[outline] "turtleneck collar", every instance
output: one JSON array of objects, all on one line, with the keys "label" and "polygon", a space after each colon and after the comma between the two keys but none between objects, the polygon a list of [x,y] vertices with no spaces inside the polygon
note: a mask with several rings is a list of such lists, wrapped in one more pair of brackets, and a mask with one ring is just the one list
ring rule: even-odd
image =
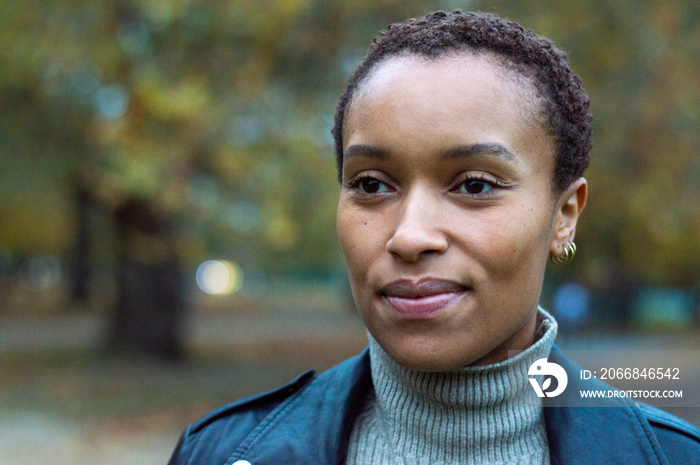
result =
[{"label": "turtleneck collar", "polygon": [[548,355],[556,336],[557,324],[551,315],[540,309],[535,343],[526,350],[499,363],[444,372],[422,372],[404,368],[389,357],[370,335],[369,343],[372,377],[374,389],[354,426],[351,438],[348,463],[513,463],[548,463],[548,450],[541,403],[529,383],[527,373],[533,361]]}]

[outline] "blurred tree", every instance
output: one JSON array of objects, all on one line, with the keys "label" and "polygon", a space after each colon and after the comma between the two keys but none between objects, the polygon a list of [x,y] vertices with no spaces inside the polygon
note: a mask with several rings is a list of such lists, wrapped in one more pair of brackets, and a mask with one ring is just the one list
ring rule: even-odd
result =
[{"label": "blurred tree", "polygon": [[[395,4],[378,5],[296,0],[223,2],[70,0],[61,4],[0,4],[1,43],[0,96],[3,108],[0,163],[5,165],[1,187],[11,202],[4,206],[0,242],[17,253],[31,254],[44,250],[73,256],[74,298],[83,299],[86,291],[87,256],[91,235],[98,248],[113,246],[118,289],[109,346],[172,356],[181,352],[180,323],[184,307],[183,286],[176,272],[183,266],[193,266],[211,255],[232,257],[241,264],[279,272],[304,267],[321,270],[340,266],[334,234],[335,173],[329,133],[334,102],[349,69],[364,49],[369,36],[381,25],[407,15],[409,8]],[[91,204],[111,219],[112,232],[94,238],[90,221]],[[33,182],[19,192],[12,185],[29,179]],[[35,199],[43,193],[51,202]]]},{"label": "blurred tree", "polygon": [[641,285],[697,287],[700,280],[700,160],[695,149],[700,140],[700,3],[680,0],[665,2],[596,0],[587,2],[549,1],[532,4],[509,2],[489,2],[497,12],[505,10],[525,25],[549,37],[568,52],[573,64],[592,100],[595,144],[590,167],[586,174],[590,183],[588,207],[580,223],[577,239],[580,248],[577,260],[565,269],[552,270],[556,273],[582,276],[605,298],[606,311],[621,313],[612,320],[623,321]]},{"label": "blurred tree", "polygon": [[[610,261],[623,272],[657,284],[688,285],[700,281],[700,181],[700,160],[694,152],[700,137],[700,7],[697,3],[605,0],[525,3],[511,0],[473,2],[416,0],[369,2],[314,0],[165,1],[153,0],[67,0],[63,2],[0,2],[0,246],[18,254],[55,253],[73,256],[75,277],[86,276],[86,248],[114,250],[112,264],[118,271],[118,295],[111,341],[115,345],[165,353],[179,352],[184,291],[176,271],[215,256],[231,258],[244,266],[276,271],[339,269],[343,266],[335,238],[334,217],[337,188],[330,134],[335,102],[344,82],[376,32],[391,22],[436,9],[480,9],[508,16],[548,36],[567,50],[594,102],[596,145],[590,170],[592,214],[584,216],[579,236],[582,252],[572,269],[596,278]],[[111,219],[109,230],[95,231],[87,211],[97,211]],[[74,297],[84,295],[86,284],[76,280]],[[152,347],[135,341],[160,341]]]}]

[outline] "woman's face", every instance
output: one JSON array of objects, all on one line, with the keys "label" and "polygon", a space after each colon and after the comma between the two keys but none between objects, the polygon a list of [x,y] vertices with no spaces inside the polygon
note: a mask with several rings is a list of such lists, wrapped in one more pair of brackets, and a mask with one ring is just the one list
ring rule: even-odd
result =
[{"label": "woman's face", "polygon": [[560,253],[568,240],[572,240],[576,219],[585,201],[585,179],[559,197],[553,194],[552,177],[554,168],[553,139],[539,124],[531,86],[525,79],[505,78],[508,72],[487,55],[463,54],[430,61],[412,56],[391,58],[378,66],[356,92],[345,120],[342,186],[337,215],[337,232],[347,261],[355,303],[370,333],[390,356],[404,366],[429,372],[503,361],[511,350],[525,349],[533,342],[538,301],[549,252]]}]

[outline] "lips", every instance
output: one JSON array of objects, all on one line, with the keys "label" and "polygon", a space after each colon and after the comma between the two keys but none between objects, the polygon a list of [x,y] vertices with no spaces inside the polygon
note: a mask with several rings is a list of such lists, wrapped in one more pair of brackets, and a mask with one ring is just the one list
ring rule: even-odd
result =
[{"label": "lips", "polygon": [[380,291],[381,296],[386,300],[391,308],[402,317],[412,319],[419,319],[431,317],[448,308],[463,296],[469,289],[465,286],[453,281],[429,278],[425,278],[416,281],[410,280],[398,280],[383,287]]}]

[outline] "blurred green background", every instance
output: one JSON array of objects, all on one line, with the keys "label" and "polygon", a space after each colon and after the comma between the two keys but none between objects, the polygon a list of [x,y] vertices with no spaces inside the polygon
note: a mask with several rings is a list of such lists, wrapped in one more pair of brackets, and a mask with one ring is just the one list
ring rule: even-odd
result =
[{"label": "blurred green background", "polygon": [[[335,210],[338,188],[330,129],[338,95],[375,34],[391,22],[438,9],[483,10],[506,16],[548,37],[566,51],[592,99],[595,145],[589,170],[590,198],[577,233],[578,255],[571,265],[549,269],[541,303],[559,314],[564,337],[601,337],[649,345],[670,339],[697,346],[700,281],[700,3],[693,1],[610,0],[522,2],[518,1],[180,0],[67,0],[60,2],[0,2],[0,367],[0,439],[2,463],[21,463],[28,458],[52,457],[55,463],[164,463],[180,429],[213,406],[282,381],[307,366],[326,367],[361,349],[365,334],[353,311],[342,258],[335,235]],[[24,424],[17,437],[5,434]],[[698,423],[697,411],[685,416]]]}]

